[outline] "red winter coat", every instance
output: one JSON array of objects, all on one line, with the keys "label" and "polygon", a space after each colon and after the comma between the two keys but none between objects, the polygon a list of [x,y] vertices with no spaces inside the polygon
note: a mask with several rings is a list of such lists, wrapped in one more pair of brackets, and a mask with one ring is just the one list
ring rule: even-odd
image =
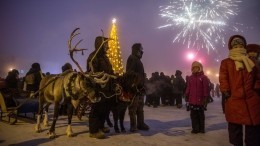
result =
[{"label": "red winter coat", "polygon": [[251,72],[250,73],[245,69],[237,71],[235,66],[235,62],[232,59],[229,58],[222,60],[220,68],[219,79],[221,92],[230,92],[232,96],[228,98],[225,103],[225,116],[227,121],[233,123],[241,124],[246,125],[259,125],[260,123],[260,98],[258,94],[253,90],[253,80],[255,72],[255,69]]},{"label": "red winter coat", "polygon": [[189,98],[188,99],[189,104],[196,105],[205,105],[206,101],[206,100],[209,96],[209,79],[205,76],[203,72],[200,72],[196,74],[192,74],[189,78],[187,83],[187,87],[185,92],[185,96]]}]

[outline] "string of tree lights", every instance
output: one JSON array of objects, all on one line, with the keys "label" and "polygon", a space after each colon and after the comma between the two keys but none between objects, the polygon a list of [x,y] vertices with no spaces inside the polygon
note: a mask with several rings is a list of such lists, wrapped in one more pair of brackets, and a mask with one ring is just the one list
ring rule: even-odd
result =
[{"label": "string of tree lights", "polygon": [[120,46],[117,31],[116,20],[115,17],[112,21],[112,28],[110,34],[110,38],[113,39],[108,42],[109,48],[107,51],[107,55],[109,59],[113,69],[114,73],[120,75],[120,76],[123,75],[124,69],[123,65],[122,61],[123,62],[121,54],[121,50]]}]

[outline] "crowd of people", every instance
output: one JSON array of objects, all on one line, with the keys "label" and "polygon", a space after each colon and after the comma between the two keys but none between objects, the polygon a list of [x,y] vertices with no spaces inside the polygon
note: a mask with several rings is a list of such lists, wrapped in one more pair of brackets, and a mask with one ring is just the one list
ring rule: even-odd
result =
[{"label": "crowd of people", "polygon": [[[170,75],[172,76],[165,75],[162,71],[161,73],[157,72],[152,73],[151,77],[150,78],[146,78],[145,84],[146,94],[146,98],[145,105],[149,106],[156,108],[160,106],[175,106],[178,108],[182,108],[183,104],[184,94],[187,86],[187,82],[189,77],[188,74],[184,79],[182,76],[182,71],[178,70],[176,70],[175,75]],[[209,80],[209,78],[207,78],[209,82],[208,83],[209,96],[207,97],[208,102],[213,102],[213,97],[217,96],[218,97],[222,96],[221,95],[219,88],[219,84],[217,83],[216,85]]]},{"label": "crowd of people", "polygon": [[[247,146],[260,146],[260,112],[259,108],[260,102],[259,92],[260,86],[259,60],[260,45],[252,44],[247,45],[246,39],[240,35],[235,35],[230,37],[228,44],[229,53],[227,58],[221,61],[219,76],[219,83],[215,84],[211,83],[208,77],[203,73],[203,66],[200,62],[194,61],[191,65],[191,75],[185,77],[185,80],[182,76],[182,71],[176,70],[174,75],[168,76],[161,72],[154,72],[149,79],[145,73],[144,66],[141,60],[143,53],[143,47],[141,43],[135,43],[132,47],[132,52],[127,59],[126,70],[125,74],[130,75],[135,77],[131,84],[137,89],[135,96],[132,100],[131,104],[125,104],[122,109],[123,117],[127,107],[129,112],[130,120],[130,132],[136,132],[139,130],[149,130],[150,127],[145,123],[144,112],[144,105],[151,106],[155,108],[159,106],[175,106],[182,109],[183,103],[183,99],[186,103],[187,111],[190,111],[191,124],[192,129],[191,133],[195,134],[200,133],[205,133],[205,113],[208,103],[213,101],[213,96],[222,97],[222,105],[225,116],[228,123],[228,130],[230,143],[236,146],[243,146],[243,133],[245,133],[245,142]],[[101,96],[101,100],[92,104],[89,116],[89,127],[90,137],[101,139],[105,137],[105,133],[110,132],[109,128],[105,127],[105,122],[109,120],[109,114],[116,102],[115,98],[106,98],[99,94],[93,96]],[[104,72],[111,75],[117,76],[113,71],[112,66],[106,54],[109,39],[99,35],[95,40],[95,50],[89,56],[87,60],[87,72]],[[19,72],[15,69],[9,72],[5,80],[7,88],[16,89],[22,87],[28,91],[36,92],[39,88],[40,81],[45,75],[41,72],[40,63],[33,63],[31,68],[23,79],[24,84],[19,84]],[[94,90],[110,95],[113,93],[112,84],[115,82],[112,78],[104,87],[98,86]],[[67,63],[63,66],[62,71],[69,69],[73,69],[71,65]],[[123,126],[120,132],[126,132]],[[243,126],[246,129],[243,131]]]}]

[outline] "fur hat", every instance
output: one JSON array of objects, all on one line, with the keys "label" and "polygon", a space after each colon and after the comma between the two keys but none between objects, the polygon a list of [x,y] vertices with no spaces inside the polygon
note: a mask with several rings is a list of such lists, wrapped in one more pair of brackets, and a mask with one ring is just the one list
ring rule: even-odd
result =
[{"label": "fur hat", "polygon": [[231,36],[229,40],[228,45],[229,51],[231,49],[236,45],[242,45],[246,48],[247,43],[245,38],[243,36],[239,35],[234,35],[232,36]]},{"label": "fur hat", "polygon": [[247,49],[247,53],[252,52],[260,53],[260,45],[256,44],[248,44],[246,48]]}]

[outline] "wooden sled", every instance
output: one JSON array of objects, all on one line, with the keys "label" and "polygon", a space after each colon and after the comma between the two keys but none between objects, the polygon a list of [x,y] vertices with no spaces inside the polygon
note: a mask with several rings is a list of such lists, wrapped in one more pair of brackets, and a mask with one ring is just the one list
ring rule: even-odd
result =
[{"label": "wooden sled", "polygon": [[[6,105],[6,102],[3,93],[0,92],[0,104],[1,108],[0,115],[0,121],[6,122],[11,124],[15,124],[17,122],[17,118],[19,117],[36,120],[36,114],[38,111],[39,104],[38,103],[38,99],[27,99],[30,97],[26,97],[15,99],[14,101],[16,102],[15,105],[9,106]],[[18,104],[22,104],[21,106]]]},{"label": "wooden sled", "polygon": [[[0,121],[7,122],[11,124],[15,124],[17,121],[17,111],[16,111],[11,114],[8,114],[13,111],[14,111],[16,107],[8,107],[6,106],[3,94],[0,91],[0,108],[1,106],[0,113]],[[6,119],[7,117],[7,121]]]}]

